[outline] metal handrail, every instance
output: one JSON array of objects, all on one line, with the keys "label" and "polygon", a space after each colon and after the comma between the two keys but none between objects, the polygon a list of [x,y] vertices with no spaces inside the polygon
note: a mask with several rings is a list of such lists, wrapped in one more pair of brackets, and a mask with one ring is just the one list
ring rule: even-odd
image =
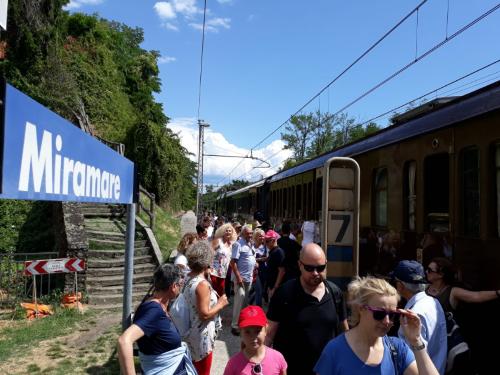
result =
[{"label": "metal handrail", "polygon": [[140,198],[137,205],[137,214],[138,214],[143,210],[145,214],[149,217],[149,227],[153,230],[154,230],[155,220],[155,194],[148,192],[145,188],[140,185],[139,188],[139,192],[145,195],[149,200],[149,208],[145,206],[144,205],[141,200]]}]

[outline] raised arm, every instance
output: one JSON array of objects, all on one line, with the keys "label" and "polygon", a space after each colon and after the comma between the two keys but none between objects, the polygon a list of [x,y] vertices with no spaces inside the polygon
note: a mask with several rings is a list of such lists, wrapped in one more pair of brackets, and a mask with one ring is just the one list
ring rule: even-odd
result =
[{"label": "raised arm", "polygon": [[500,297],[500,291],[496,290],[490,291],[472,291],[457,287],[453,287],[450,294],[450,303],[455,309],[458,304],[458,301],[461,301],[471,303],[478,303],[485,302],[496,299]]},{"label": "raised arm", "polygon": [[203,281],[198,284],[195,291],[198,315],[202,321],[211,319],[219,313],[228,303],[227,297],[225,294],[220,296],[216,304],[212,307],[210,307],[210,288],[207,281]]},{"label": "raised arm", "polygon": [[399,311],[403,314],[401,321],[401,326],[405,337],[415,356],[415,361],[410,364],[404,372],[404,375],[439,375],[439,373],[428,354],[426,346],[420,335],[421,329],[421,325],[420,320],[417,314],[409,310],[400,309]]}]

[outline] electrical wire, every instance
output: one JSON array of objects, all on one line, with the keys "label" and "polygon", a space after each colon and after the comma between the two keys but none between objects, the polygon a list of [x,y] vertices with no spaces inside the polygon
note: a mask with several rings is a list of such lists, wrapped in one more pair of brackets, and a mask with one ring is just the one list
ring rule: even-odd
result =
[{"label": "electrical wire", "polygon": [[203,66],[204,49],[205,39],[206,15],[207,5],[207,0],[205,0],[204,3],[203,21],[202,32],[201,54],[200,59],[200,65],[199,84],[198,103],[197,116],[198,122],[200,119],[201,97],[202,86]]},{"label": "electrical wire", "polygon": [[[439,91],[471,76],[499,63],[500,63],[500,59],[498,59],[462,76],[443,85],[413,99],[384,112],[365,121],[364,122],[353,127],[354,128],[362,127],[368,124],[393,113],[398,110]],[[482,85],[484,81],[480,83],[475,83],[489,77],[486,82],[494,80],[494,76],[500,71],[498,71],[476,79],[450,90],[443,92],[446,93],[459,89],[459,91],[465,91],[464,87],[469,86],[474,83],[474,86]],[[269,161],[281,152],[285,150],[285,148],[283,148],[266,159]],[[259,166],[259,164],[237,178],[238,179],[251,172],[251,171]],[[275,168],[279,165],[269,167],[271,168]]]},{"label": "electrical wire", "polygon": [[[251,151],[255,149],[288,123],[291,119],[299,113],[318,97],[334,83],[339,79],[368,54],[378,45],[398,28],[425,4],[429,0],[423,0],[412,10],[400,20],[381,37],[366,50],[334,78],[300,108],[285,121],[250,149]],[[227,178],[240,166],[243,161],[243,158],[227,175],[218,182],[218,184],[222,182]]]}]

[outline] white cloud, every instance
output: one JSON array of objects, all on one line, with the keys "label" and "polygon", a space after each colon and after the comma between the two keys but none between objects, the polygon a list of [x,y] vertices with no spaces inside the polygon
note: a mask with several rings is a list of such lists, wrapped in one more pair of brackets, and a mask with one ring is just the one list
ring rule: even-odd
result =
[{"label": "white cloud", "polygon": [[163,27],[169,30],[174,31],[179,31],[179,28],[175,25],[169,22],[165,22],[167,23],[162,24]]},{"label": "white cloud", "polygon": [[[234,172],[221,183],[226,183],[233,179],[237,179],[257,180],[262,176],[266,177],[277,172],[287,158],[291,156],[291,150],[283,150],[284,143],[280,140],[275,140],[265,147],[253,151],[253,156],[266,161],[271,164],[271,168],[260,168],[254,169],[255,166],[265,166],[266,164],[257,160],[236,158],[206,157],[204,160],[204,177],[205,181],[209,178],[218,180],[226,177],[231,170],[241,163]],[[198,139],[198,126],[195,118],[175,118],[167,126],[180,136],[182,146],[195,154],[191,156],[192,161],[197,161]],[[235,145],[229,142],[222,133],[207,128],[205,131],[205,145],[204,154],[240,155],[243,156],[250,154],[250,150]]]},{"label": "white cloud", "polygon": [[156,12],[161,19],[166,20],[174,19],[176,18],[176,14],[174,9],[171,3],[165,2],[159,2],[155,3],[154,8]]},{"label": "white cloud", "polygon": [[187,17],[190,17],[195,15],[196,14],[202,13],[202,10],[197,7],[196,5],[196,1],[194,0],[173,0],[172,3],[176,11]]},{"label": "white cloud", "polygon": [[[218,32],[220,28],[222,28],[229,29],[231,20],[230,18],[223,18],[217,17],[219,18],[213,18],[206,21],[206,23],[205,28],[207,32]],[[202,30],[203,26],[202,24],[198,23],[190,23],[189,25],[195,29],[198,30]]]},{"label": "white cloud", "polygon": [[64,5],[64,9],[69,10],[73,9],[77,9],[85,5],[97,5],[103,2],[105,0],[71,0],[65,7]]},{"label": "white cloud", "polygon": [[177,59],[175,57],[167,56],[162,56],[158,58],[158,64],[166,64],[171,62],[175,62]]}]

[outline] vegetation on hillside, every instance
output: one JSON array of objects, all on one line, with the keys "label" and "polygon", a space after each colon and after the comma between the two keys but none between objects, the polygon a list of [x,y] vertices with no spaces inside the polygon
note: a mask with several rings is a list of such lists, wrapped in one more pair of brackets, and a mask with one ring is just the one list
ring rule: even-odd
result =
[{"label": "vegetation on hillside", "polygon": [[[169,120],[161,104],[155,101],[154,94],[161,90],[157,61],[160,53],[140,48],[144,38],[142,29],[99,18],[97,15],[71,14],[61,8],[70,1],[64,0],[10,0],[7,32],[1,33],[1,44],[5,57],[0,63],[0,73],[14,86],[84,130],[106,140],[125,144],[126,156],[136,163],[141,184],[156,196],[158,205],[174,210],[194,207],[196,189],[194,183],[196,165],[188,158],[189,152],[181,146],[178,136],[166,127]],[[0,251],[13,246],[19,249],[19,227],[24,225],[24,219],[32,213],[39,213],[40,222],[50,214],[49,207],[38,211],[33,202],[0,202],[0,233],[2,241]],[[12,212],[16,213],[13,218],[7,214]]]}]

